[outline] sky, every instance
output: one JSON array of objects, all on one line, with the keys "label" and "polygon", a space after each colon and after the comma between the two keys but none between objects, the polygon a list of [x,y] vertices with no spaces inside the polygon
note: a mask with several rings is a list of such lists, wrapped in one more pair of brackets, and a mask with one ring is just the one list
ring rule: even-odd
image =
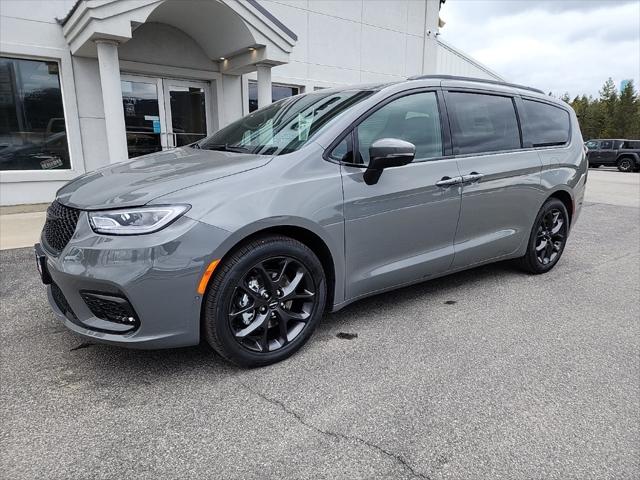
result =
[{"label": "sky", "polygon": [[608,76],[613,78],[618,89],[623,79],[633,79],[637,88],[640,84],[640,0],[446,0],[439,17],[447,23],[440,31],[441,39],[464,51],[509,81],[539,88],[558,96],[568,91],[572,98],[579,94],[596,95]]}]

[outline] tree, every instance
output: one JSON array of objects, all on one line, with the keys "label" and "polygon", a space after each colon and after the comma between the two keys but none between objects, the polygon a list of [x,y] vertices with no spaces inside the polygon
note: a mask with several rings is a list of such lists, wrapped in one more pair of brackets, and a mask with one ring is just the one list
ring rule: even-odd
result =
[{"label": "tree", "polygon": [[612,138],[617,136],[615,121],[616,119],[616,112],[618,105],[618,95],[617,90],[612,78],[609,77],[598,94],[600,94],[600,101],[602,108],[602,112],[604,123],[604,127],[602,133],[602,137]]},{"label": "tree", "polygon": [[629,81],[621,92],[619,98],[614,121],[614,125],[617,133],[623,138],[640,138],[640,100],[634,89],[633,81]]},{"label": "tree", "polygon": [[604,84],[597,99],[587,95],[575,96],[572,101],[566,92],[561,98],[571,105],[578,117],[579,122],[584,140],[595,138],[617,138],[640,139],[640,97],[632,81],[628,82],[620,93],[618,94],[615,84],[610,77]]}]

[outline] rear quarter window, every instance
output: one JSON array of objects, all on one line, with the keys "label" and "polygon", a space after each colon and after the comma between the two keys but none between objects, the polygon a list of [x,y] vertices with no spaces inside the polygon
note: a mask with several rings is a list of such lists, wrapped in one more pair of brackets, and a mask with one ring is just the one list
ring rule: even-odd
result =
[{"label": "rear quarter window", "polygon": [[570,120],[569,113],[564,109],[545,103],[524,99],[524,121],[529,140],[533,145],[533,147],[555,146],[564,145],[569,141],[570,131]]}]

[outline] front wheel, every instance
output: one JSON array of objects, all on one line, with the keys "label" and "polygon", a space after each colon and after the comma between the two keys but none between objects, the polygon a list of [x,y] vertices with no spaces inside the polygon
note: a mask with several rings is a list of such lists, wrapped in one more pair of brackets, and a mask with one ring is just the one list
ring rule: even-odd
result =
[{"label": "front wheel", "polygon": [[209,344],[224,358],[242,367],[256,367],[268,365],[288,358],[304,345],[315,329],[324,311],[326,299],[326,280],[322,266],[315,254],[304,244],[288,237],[278,236],[268,236],[251,241],[235,251],[219,266],[207,291],[203,313],[203,333]]},{"label": "front wheel", "polygon": [[525,255],[518,260],[521,268],[529,273],[538,274],[546,273],[554,267],[559,260],[564,250],[568,235],[569,217],[565,205],[558,198],[550,198],[544,203],[539,212],[534,223]]},{"label": "front wheel", "polygon": [[625,157],[618,161],[617,166],[618,170],[622,172],[631,172],[633,171],[635,166],[633,161],[631,158]]}]

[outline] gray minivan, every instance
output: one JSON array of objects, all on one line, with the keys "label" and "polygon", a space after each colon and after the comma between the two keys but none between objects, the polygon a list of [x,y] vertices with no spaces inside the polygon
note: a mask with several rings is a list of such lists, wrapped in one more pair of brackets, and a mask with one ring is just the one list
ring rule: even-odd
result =
[{"label": "gray minivan", "polygon": [[96,341],[137,348],[177,347],[197,344],[203,336],[222,357],[243,366],[263,366],[289,357],[307,341],[326,310],[335,311],[363,297],[495,261],[514,258],[525,271],[536,274],[548,272],[559,261],[582,204],[587,176],[587,163],[577,119],[570,106],[531,88],[498,82],[446,76],[424,76],[397,83],[323,90],[278,101],[225,127],[209,137],[191,145],[122,162],[79,177],[60,189],[48,212],[36,258],[53,310],[70,330]]}]

